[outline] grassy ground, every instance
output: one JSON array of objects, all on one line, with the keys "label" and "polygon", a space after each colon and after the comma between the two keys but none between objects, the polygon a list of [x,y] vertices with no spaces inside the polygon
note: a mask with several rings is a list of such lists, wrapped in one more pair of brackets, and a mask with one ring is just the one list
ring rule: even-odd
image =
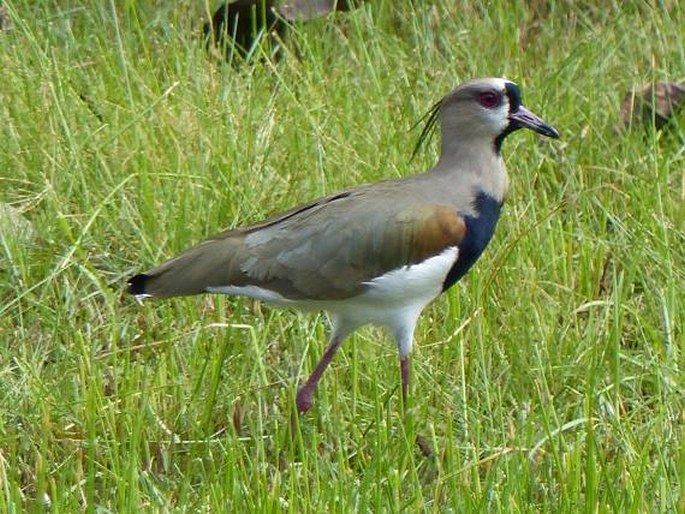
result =
[{"label": "grassy ground", "polygon": [[[0,511],[107,512],[169,511],[350,512],[685,512],[685,189],[684,117],[666,134],[640,130],[618,137],[613,128],[623,94],[637,82],[683,77],[685,12],[678,2],[619,2],[599,8],[560,2],[545,11],[534,2],[491,2],[487,10],[467,2],[376,2],[352,14],[299,27],[290,42],[291,54],[277,64],[237,70],[208,57],[197,37],[202,1],[5,1],[14,29],[0,34],[0,201],[21,209],[37,234],[3,232],[0,259]],[[504,75],[522,84],[526,105],[561,130],[562,141],[538,141],[531,133],[513,135],[503,147],[512,182],[505,212],[489,249],[468,277],[426,311],[417,330],[412,405],[402,414],[396,352],[383,332],[365,328],[348,341],[323,379],[313,410],[303,418],[295,442],[288,434],[294,391],[322,353],[327,333],[324,316],[277,311],[256,302],[223,297],[197,297],[137,305],[122,293],[125,279],[223,227],[254,221],[299,202],[355,184],[413,173],[429,167],[436,157],[435,142],[408,162],[418,131],[409,128],[431,104],[464,78]],[[414,444],[417,433],[428,439],[434,454],[427,458]]]}]

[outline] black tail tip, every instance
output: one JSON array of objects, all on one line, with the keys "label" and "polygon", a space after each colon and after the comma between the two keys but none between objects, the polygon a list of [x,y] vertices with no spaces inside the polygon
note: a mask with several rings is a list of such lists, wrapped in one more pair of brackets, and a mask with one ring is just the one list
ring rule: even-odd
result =
[{"label": "black tail tip", "polygon": [[127,282],[128,283],[127,292],[133,295],[142,295],[147,294],[145,289],[147,281],[149,276],[145,274],[137,274],[129,279]]}]

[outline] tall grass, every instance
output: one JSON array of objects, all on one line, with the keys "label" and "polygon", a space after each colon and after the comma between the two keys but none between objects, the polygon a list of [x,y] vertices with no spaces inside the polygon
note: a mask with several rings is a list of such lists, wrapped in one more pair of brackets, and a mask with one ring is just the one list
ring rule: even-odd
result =
[{"label": "tall grass", "polygon": [[[683,116],[664,134],[641,129],[619,136],[614,127],[622,95],[638,82],[683,77],[685,12],[678,2],[566,3],[520,2],[393,2],[380,0],[351,13],[294,27],[282,61],[234,68],[208,56],[198,36],[202,16],[214,6],[197,2],[12,1],[5,2],[14,29],[0,33],[0,201],[20,210],[36,231],[31,239],[4,229],[0,257],[0,511],[194,511],[673,512],[685,510],[685,361],[685,209]],[[505,75],[522,85],[525,103],[562,131],[561,142],[538,141],[531,134],[515,134],[503,146],[512,185],[495,239],[469,276],[425,312],[417,331],[410,407],[401,410],[397,354],[384,333],[370,327],[350,338],[323,379],[313,410],[301,419],[294,440],[289,430],[296,386],[320,358],[326,338],[325,317],[272,310],[266,305],[228,297],[196,297],[137,305],[122,293],[125,279],[222,228],[255,221],[300,202],[355,184],[419,172],[436,161],[437,145],[428,145],[412,163],[409,159],[418,132],[408,130],[431,104],[464,79]],[[415,444],[417,434],[426,439],[433,453],[427,457]]]}]

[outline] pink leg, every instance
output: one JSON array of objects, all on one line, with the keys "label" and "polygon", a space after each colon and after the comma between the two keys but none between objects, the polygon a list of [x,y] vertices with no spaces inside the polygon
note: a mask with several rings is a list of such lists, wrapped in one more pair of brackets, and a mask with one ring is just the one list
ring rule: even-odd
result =
[{"label": "pink leg", "polygon": [[304,385],[298,391],[296,399],[297,408],[299,413],[303,413],[307,411],[311,408],[313,401],[313,395],[316,389],[318,383],[322,375],[332,360],[334,355],[340,346],[343,338],[335,334],[331,340],[322,357]]},{"label": "pink leg", "polygon": [[401,381],[402,389],[402,401],[405,406],[407,402],[410,382],[410,358],[408,355],[400,358]]}]

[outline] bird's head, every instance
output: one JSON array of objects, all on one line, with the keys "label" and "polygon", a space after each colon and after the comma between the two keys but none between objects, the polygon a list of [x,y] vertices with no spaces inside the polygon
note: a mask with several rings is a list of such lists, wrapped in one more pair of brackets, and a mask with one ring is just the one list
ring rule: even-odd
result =
[{"label": "bird's head", "polygon": [[514,82],[501,78],[485,78],[470,81],[460,85],[435,104],[426,116],[427,120],[416,149],[430,136],[436,124],[440,120],[443,149],[455,144],[464,145],[474,141],[492,144],[495,152],[499,153],[503,140],[511,133],[522,128],[527,128],[547,137],[558,138],[560,133],[522,105],[520,89]]}]

